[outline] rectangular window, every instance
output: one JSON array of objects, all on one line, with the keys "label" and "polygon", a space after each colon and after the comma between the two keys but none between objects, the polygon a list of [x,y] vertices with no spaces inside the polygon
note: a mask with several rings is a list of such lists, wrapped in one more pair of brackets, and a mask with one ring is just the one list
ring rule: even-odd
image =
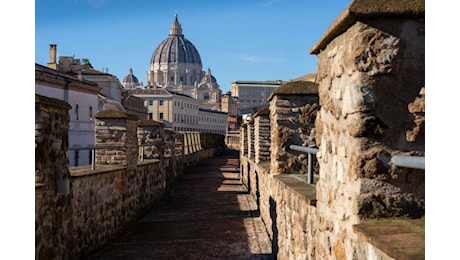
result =
[{"label": "rectangular window", "polygon": [[153,104],[153,100],[149,100],[149,106],[152,106]]},{"label": "rectangular window", "polygon": [[164,100],[159,99],[161,100],[159,100],[159,105],[162,106],[163,106]]},{"label": "rectangular window", "polygon": [[91,105],[89,108],[89,120],[92,121],[93,119],[93,109]]},{"label": "rectangular window", "polygon": [[160,112],[159,115],[159,119],[162,120],[164,119],[163,116],[164,115],[163,112]]},{"label": "rectangular window", "polygon": [[75,120],[79,120],[79,105],[77,104],[75,104],[75,116],[74,114]]},{"label": "rectangular window", "polygon": [[148,113],[148,119],[152,120],[153,118],[153,114],[152,113]]}]

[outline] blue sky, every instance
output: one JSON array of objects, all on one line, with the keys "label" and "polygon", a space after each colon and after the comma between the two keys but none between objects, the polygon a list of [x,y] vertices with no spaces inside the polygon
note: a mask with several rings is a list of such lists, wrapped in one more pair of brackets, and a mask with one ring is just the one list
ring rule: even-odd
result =
[{"label": "blue sky", "polygon": [[45,66],[49,61],[49,43],[57,44],[58,56],[72,56],[89,59],[95,69],[101,70],[105,67],[122,81],[131,67],[141,83],[146,83],[146,76],[151,56],[156,47],[167,37],[176,13],[182,26],[184,36],[195,45],[199,52],[203,63],[203,70],[210,68],[224,93],[231,89],[231,83],[238,80],[289,80],[316,71],[317,56],[309,54],[311,47],[319,40],[326,30],[342,11],[350,4],[351,0],[316,1],[304,0],[234,0],[230,1],[216,0],[193,1],[187,0],[150,1],[132,0],[36,0],[35,5],[35,62]]}]

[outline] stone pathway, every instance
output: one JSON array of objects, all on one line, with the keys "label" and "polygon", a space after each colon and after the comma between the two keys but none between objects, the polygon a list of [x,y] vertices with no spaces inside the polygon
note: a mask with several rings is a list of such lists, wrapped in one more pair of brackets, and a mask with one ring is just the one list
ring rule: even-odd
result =
[{"label": "stone pathway", "polygon": [[149,212],[143,219],[133,226],[121,237],[84,259],[201,259],[271,259],[271,242],[259,215],[256,202],[239,180],[239,155],[237,151],[232,151],[227,154],[208,159],[191,168],[188,173],[174,184],[164,201]]}]

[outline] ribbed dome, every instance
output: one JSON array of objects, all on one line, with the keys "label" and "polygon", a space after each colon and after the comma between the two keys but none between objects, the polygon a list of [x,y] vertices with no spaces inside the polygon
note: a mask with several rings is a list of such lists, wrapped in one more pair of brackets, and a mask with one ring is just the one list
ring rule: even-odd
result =
[{"label": "ribbed dome", "polygon": [[186,39],[182,33],[182,29],[180,24],[176,15],[175,19],[171,27],[169,36],[164,40],[160,43],[153,53],[150,64],[171,63],[199,64],[201,66],[202,64],[200,56],[196,48],[190,41]]},{"label": "ribbed dome", "polygon": [[124,87],[132,87],[130,88],[136,87],[141,85],[138,80],[136,76],[134,76],[132,68],[130,68],[129,73],[127,76],[125,76],[122,83]]}]

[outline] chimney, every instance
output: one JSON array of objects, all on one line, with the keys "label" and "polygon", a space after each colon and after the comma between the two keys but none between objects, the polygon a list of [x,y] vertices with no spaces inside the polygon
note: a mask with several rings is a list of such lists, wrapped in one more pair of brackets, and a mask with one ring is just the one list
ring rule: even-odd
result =
[{"label": "chimney", "polygon": [[50,44],[50,62],[48,63],[48,67],[53,69],[57,70],[57,65],[56,61],[57,53],[57,45],[55,44]]}]

